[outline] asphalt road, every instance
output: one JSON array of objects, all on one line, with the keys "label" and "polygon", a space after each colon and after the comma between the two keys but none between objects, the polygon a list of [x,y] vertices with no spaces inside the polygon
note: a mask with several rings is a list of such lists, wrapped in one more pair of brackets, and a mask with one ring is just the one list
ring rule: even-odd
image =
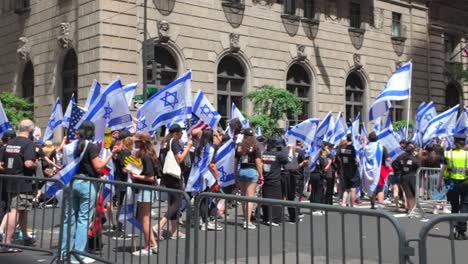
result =
[{"label": "asphalt road", "polygon": [[[303,211],[305,215],[302,222],[296,224],[284,223],[278,227],[270,227],[259,223],[256,230],[244,230],[241,226],[243,219],[240,207],[237,207],[237,218],[235,209],[228,210],[229,216],[227,220],[219,220],[219,224],[225,228],[221,231],[200,231],[198,241],[194,242],[194,230],[190,231],[191,241],[189,260],[194,261],[194,244],[199,246],[199,263],[326,263],[327,256],[330,263],[360,263],[361,257],[364,263],[399,263],[398,238],[394,227],[386,219],[379,219],[372,217],[361,217],[354,215],[341,215],[337,213],[329,213],[323,216],[312,216],[310,211]],[[182,263],[186,256],[185,247],[186,239],[171,240],[167,239],[159,241],[160,253],[149,257],[135,257],[130,254],[141,241],[141,237],[136,237],[135,241],[116,239],[111,231],[103,231],[104,248],[97,255],[111,263]],[[57,252],[60,227],[60,210],[55,207],[37,210],[29,215],[30,228],[34,228],[37,239],[37,247]],[[441,237],[448,235],[449,225],[445,223],[437,226],[431,233],[428,244],[428,263],[445,263],[451,261],[450,241]],[[28,263],[49,263],[53,257],[44,253],[25,251],[21,253],[0,253],[0,263],[13,263],[17,264]],[[418,232],[425,223],[417,219],[409,219],[405,214],[392,213],[398,220],[406,235],[406,239],[418,238]],[[455,241],[457,263],[465,263],[468,258],[468,241]],[[160,212],[155,207],[152,220],[155,224]],[[416,247],[413,261],[417,263],[418,252],[416,242],[410,245]],[[368,208],[370,204],[364,203],[358,207]],[[388,206],[385,210],[391,212],[395,208]],[[166,210],[165,203],[162,203],[161,212]]]}]

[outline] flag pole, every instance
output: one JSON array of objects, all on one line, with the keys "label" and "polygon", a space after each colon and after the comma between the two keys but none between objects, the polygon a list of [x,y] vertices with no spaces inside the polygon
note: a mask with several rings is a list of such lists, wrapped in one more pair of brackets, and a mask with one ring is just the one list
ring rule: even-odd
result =
[{"label": "flag pole", "polygon": [[412,60],[410,60],[411,65],[410,78],[409,93],[408,97],[407,118],[406,131],[405,135],[406,139],[408,139],[409,127],[409,123],[411,107],[411,95],[412,77]]}]

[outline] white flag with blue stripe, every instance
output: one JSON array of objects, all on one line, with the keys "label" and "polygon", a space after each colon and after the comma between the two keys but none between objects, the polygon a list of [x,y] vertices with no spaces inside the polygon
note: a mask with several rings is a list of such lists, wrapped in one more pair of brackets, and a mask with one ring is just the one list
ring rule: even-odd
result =
[{"label": "white flag with blue stripe", "polygon": [[334,140],[334,127],[335,123],[333,115],[330,112],[330,119],[327,131],[326,132],[324,139],[324,141],[330,142],[330,141]]},{"label": "white flag with blue stripe", "polygon": [[55,129],[62,125],[63,121],[63,116],[61,103],[59,98],[57,98],[53,109],[50,117],[48,123],[44,136],[44,140],[52,140]]},{"label": "white flag with blue stripe", "polygon": [[235,118],[238,118],[244,128],[250,127],[249,121],[245,118],[241,112],[234,103],[232,103],[231,112],[231,120]]},{"label": "white flag with blue stripe", "polygon": [[216,128],[218,123],[221,118],[221,116],[210,102],[203,92],[199,90],[196,95],[195,98],[192,111],[198,116],[198,118],[202,120],[212,128]]},{"label": "white flag with blue stripe", "polygon": [[453,130],[451,134],[454,136],[456,136],[468,138],[468,110],[465,106],[464,110],[458,119]]},{"label": "white flag with blue stripe", "polygon": [[222,187],[226,187],[235,184],[235,176],[234,172],[235,172],[234,164],[233,160],[235,159],[235,145],[232,139],[230,139],[218,149],[215,157],[216,165],[217,169],[219,173],[219,181]]},{"label": "white flag with blue stripe", "polygon": [[[135,217],[137,209],[137,205],[135,197],[138,195],[133,193],[133,187],[126,187],[125,197],[123,201],[123,204],[119,213],[119,222],[123,223],[125,229],[127,234],[132,234],[136,231],[139,232],[135,234],[141,235],[142,231],[142,226],[139,220]],[[131,177],[132,176],[128,175],[127,183],[132,183]]]},{"label": "white flag with blue stripe", "polygon": [[382,130],[382,117],[379,117],[375,119],[374,124],[374,130],[377,134],[378,133]]},{"label": "white flag with blue stripe", "polygon": [[255,132],[255,134],[257,137],[262,136],[262,132],[260,127],[256,127]]},{"label": "white flag with blue stripe", "polygon": [[415,126],[414,124],[413,130],[417,131],[418,133],[419,129],[419,123],[422,117],[423,111],[426,105],[426,102],[422,102],[418,107],[415,114]]},{"label": "white flag with blue stripe", "polygon": [[123,87],[123,89],[127,103],[129,108],[131,107],[131,105],[133,98],[135,92],[137,88],[137,84],[139,83],[132,83]]},{"label": "white flag with blue stripe", "polygon": [[192,110],[191,87],[191,71],[189,71],[176,80],[172,82],[152,96],[137,110],[137,118],[141,121],[144,116],[144,123],[142,123],[137,128],[138,131],[144,130],[145,131],[153,131],[161,126],[170,124],[174,120],[187,119],[191,117]]},{"label": "white flag with blue stripe", "polygon": [[426,129],[430,121],[436,117],[437,115],[436,109],[434,103],[432,102],[430,102],[423,108],[420,117],[419,115],[419,119],[418,126],[419,124],[418,131],[424,132]]},{"label": "white flag with blue stripe", "polygon": [[333,112],[329,112],[322,121],[317,128],[314,139],[313,144],[313,150],[318,149],[322,147],[323,141],[325,141],[327,134],[330,130],[330,126],[333,126],[332,113]]},{"label": "white flag with blue stripe", "polygon": [[346,137],[348,131],[348,127],[345,120],[344,116],[342,112],[340,112],[337,117],[334,127],[332,144],[333,142],[334,146],[337,146],[340,141]]},{"label": "white flag with blue stripe", "polygon": [[352,135],[352,140],[353,146],[355,150],[356,156],[359,157],[362,151],[361,136],[359,131],[360,125],[360,114],[359,112],[355,119],[352,123],[351,131]]},{"label": "white flag with blue stripe", "polygon": [[388,129],[393,132],[393,127],[391,117],[392,116],[388,115],[386,121],[384,128],[384,129]]},{"label": "white flag with blue stripe", "polygon": [[[116,130],[121,129],[133,124],[133,119],[125,98],[121,83],[119,78],[110,83],[107,87],[101,94],[85,115],[82,120],[92,121],[96,125],[95,140],[101,143],[104,139],[104,133],[106,128],[110,128],[112,130]],[[75,127],[77,128],[83,122],[81,122]]]},{"label": "white flag with blue stripe", "polygon": [[93,80],[93,82],[90,89],[84,108],[86,109],[90,109],[88,108],[93,105],[98,98],[101,92],[101,87],[100,83],[96,80]]},{"label": "white flag with blue stripe", "polygon": [[378,141],[387,149],[388,153],[391,158],[392,161],[400,155],[403,151],[400,145],[398,140],[393,132],[387,128],[387,129],[382,130],[378,135]]},{"label": "white flag with blue stripe", "polygon": [[459,105],[456,106],[438,115],[433,119],[429,123],[423,135],[423,146],[427,146],[432,140],[435,137],[447,136],[452,130],[455,126],[457,120],[457,116]]},{"label": "white flag with blue stripe", "polygon": [[71,119],[73,104],[74,102],[76,105],[76,99],[74,94],[72,94],[72,95],[69,102],[67,106],[67,108],[64,115],[63,126],[63,127],[68,128],[69,128],[69,126]]},{"label": "white flag with blue stripe", "polygon": [[0,137],[2,137],[5,131],[12,129],[11,124],[10,124],[5,112],[3,106],[2,102],[0,100]]},{"label": "white flag with blue stripe", "polygon": [[302,141],[303,142],[306,149],[306,150],[310,150],[312,148],[312,144],[314,140],[316,131],[319,123],[319,120],[315,118],[310,118],[306,120],[297,125],[296,125],[289,129],[286,133],[288,141],[288,145],[294,145],[296,144],[296,140]]},{"label": "white flag with blue stripe", "polygon": [[209,169],[209,166],[214,156],[214,150],[209,143],[204,148],[201,154],[201,157],[196,157],[192,166],[185,191],[188,192],[201,192],[215,184],[216,180],[212,173]]},{"label": "white flag with blue stripe", "polygon": [[362,123],[361,126],[361,135],[367,138],[368,137],[368,133],[366,127],[364,123]]},{"label": "white flag with blue stripe", "polygon": [[369,112],[369,119],[370,121],[374,120],[378,117],[383,115],[390,109],[391,105],[390,101],[399,101],[408,99],[410,95],[411,80],[412,72],[412,62],[408,62],[399,68],[390,78],[381,92],[376,98],[374,102],[371,106]]},{"label": "white flag with blue stripe", "polygon": [[381,144],[377,142],[369,142],[363,151],[362,160],[362,184],[362,188],[369,194],[373,194],[377,188],[380,176],[380,171],[382,163],[383,149]]}]

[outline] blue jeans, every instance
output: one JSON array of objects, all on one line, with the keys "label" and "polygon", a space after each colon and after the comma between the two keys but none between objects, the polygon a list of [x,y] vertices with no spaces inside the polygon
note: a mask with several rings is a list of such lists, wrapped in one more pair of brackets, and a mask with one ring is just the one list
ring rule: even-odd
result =
[{"label": "blue jeans", "polygon": [[[61,250],[62,256],[67,256],[67,240],[69,239],[69,250],[73,250],[81,252],[85,252],[87,243],[89,226],[92,220],[93,213],[96,205],[96,189],[95,184],[87,181],[77,180],[72,183],[71,197],[64,202],[65,210],[62,242],[61,245]],[[68,224],[70,224],[70,239],[68,236]],[[69,210],[72,213],[69,215]]]}]

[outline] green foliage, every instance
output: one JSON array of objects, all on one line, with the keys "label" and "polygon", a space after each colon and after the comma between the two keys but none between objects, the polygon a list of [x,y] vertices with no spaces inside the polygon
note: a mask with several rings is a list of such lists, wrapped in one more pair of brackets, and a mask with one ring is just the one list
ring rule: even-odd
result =
[{"label": "green foliage", "polygon": [[462,64],[460,63],[453,63],[448,65],[447,70],[448,76],[455,80],[465,79],[464,80],[464,81],[468,81],[468,70],[466,70],[464,69]]},{"label": "green foliage", "polygon": [[22,98],[17,97],[14,93],[10,92],[2,92],[0,95],[0,101],[1,101],[6,114],[10,123],[14,127],[16,127],[22,119],[29,119],[33,120],[34,116],[34,104],[30,103],[26,100]]},{"label": "green foliage", "polygon": [[[392,123],[393,128],[395,131],[398,130],[403,129],[401,128],[406,127],[407,123],[407,121],[397,121]],[[414,123],[415,122],[411,121],[410,120],[408,124],[409,128],[413,128],[414,124]]]},{"label": "green foliage", "polygon": [[266,136],[270,136],[274,134],[278,131],[278,121],[285,119],[287,113],[296,114],[300,114],[302,111],[302,100],[285,89],[277,88],[266,85],[246,95],[245,98],[249,99],[253,103],[254,109],[254,115],[248,118],[251,125],[255,127],[259,127],[262,129],[262,133]]}]

